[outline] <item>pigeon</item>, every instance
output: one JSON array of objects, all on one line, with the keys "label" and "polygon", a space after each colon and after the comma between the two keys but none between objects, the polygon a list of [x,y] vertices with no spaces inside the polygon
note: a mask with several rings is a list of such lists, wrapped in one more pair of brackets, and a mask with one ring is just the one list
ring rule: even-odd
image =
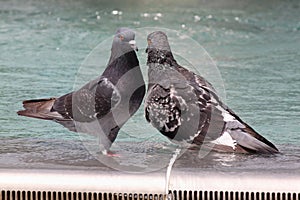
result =
[{"label": "pigeon", "polygon": [[100,77],[93,80],[77,90],[56,98],[27,100],[23,101],[23,106],[25,110],[18,111],[17,114],[24,116],[46,120],[52,120],[62,125],[71,131],[85,133],[98,136],[99,142],[99,151],[106,155],[112,153],[109,150],[116,138],[120,129],[126,122],[138,109],[143,101],[146,90],[138,59],[135,50],[138,50],[135,41],[135,33],[131,30],[127,28],[118,28],[113,39],[110,58],[106,68]]},{"label": "pigeon", "polygon": [[147,38],[148,45],[146,52],[148,55],[147,59],[148,73],[148,87],[144,107],[146,120],[150,123],[162,134],[173,142],[181,144],[186,147],[192,149],[208,148],[213,151],[219,152],[242,153],[262,153],[271,154],[279,152],[276,147],[247,124],[234,112],[220,100],[212,84],[203,77],[179,65],[173,55],[168,40],[167,35],[161,31],[156,31],[149,34]]}]

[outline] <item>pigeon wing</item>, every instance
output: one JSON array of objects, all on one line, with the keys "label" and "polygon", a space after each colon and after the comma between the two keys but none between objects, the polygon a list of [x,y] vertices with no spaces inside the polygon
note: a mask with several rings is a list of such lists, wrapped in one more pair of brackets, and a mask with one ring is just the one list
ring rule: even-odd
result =
[{"label": "pigeon wing", "polygon": [[101,118],[109,113],[116,105],[120,100],[120,96],[118,91],[116,87],[109,81],[105,78],[102,77],[87,84],[80,89],[71,93],[69,93],[58,98],[55,102],[52,108],[52,111],[55,111],[61,114],[66,119],[71,119],[80,122],[90,122]]},{"label": "pigeon wing", "polygon": [[206,99],[200,102],[198,101],[199,91],[195,91],[194,88],[187,82],[183,81],[179,83],[173,83],[168,89],[159,84],[155,84],[148,92],[148,95],[145,108],[145,113],[147,121],[151,123],[154,127],[158,129],[162,134],[175,141],[191,143],[196,136],[199,135],[199,129],[201,130],[207,122],[208,118],[208,111],[209,107],[206,107]]},{"label": "pigeon wing", "polygon": [[148,92],[148,96],[145,103],[145,112],[146,120],[149,122],[164,135],[171,139],[175,137],[177,130],[181,123],[180,119],[181,115],[181,111],[180,106],[176,98],[170,96],[170,88],[165,88],[158,84],[154,84]]}]

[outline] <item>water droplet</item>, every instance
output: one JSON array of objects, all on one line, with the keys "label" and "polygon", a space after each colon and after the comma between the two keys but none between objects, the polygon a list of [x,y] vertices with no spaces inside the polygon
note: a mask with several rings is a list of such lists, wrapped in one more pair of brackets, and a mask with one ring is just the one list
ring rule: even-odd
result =
[{"label": "water droplet", "polygon": [[197,15],[194,15],[194,22],[197,22],[201,20],[201,17]]},{"label": "water droplet", "polygon": [[118,15],[119,11],[118,10],[114,10],[110,13],[113,15]]},{"label": "water droplet", "polygon": [[96,19],[99,20],[101,19],[101,16],[99,15],[97,15]]},{"label": "water droplet", "polygon": [[214,17],[211,15],[206,16],[207,19],[212,19]]},{"label": "water droplet", "polygon": [[240,21],[239,17],[235,17],[235,19],[234,17],[235,21]]},{"label": "water droplet", "polygon": [[150,14],[148,13],[142,13],[141,16],[146,18],[150,16]]},{"label": "water droplet", "polygon": [[162,17],[162,14],[160,13],[156,13],[157,18],[158,17]]},{"label": "water droplet", "polygon": [[113,10],[111,13],[111,14],[117,16],[115,15],[119,15],[119,16],[123,14],[123,12],[119,10]]},{"label": "water droplet", "polygon": [[181,28],[184,28],[182,29],[186,28],[186,25],[185,24],[181,24]]},{"label": "water droplet", "polygon": [[156,16],[154,16],[153,20],[154,19],[156,22],[159,18]]},{"label": "water droplet", "polygon": [[58,47],[55,49],[58,51],[61,49]]},{"label": "water droplet", "polygon": [[80,21],[85,22],[88,20],[84,18]]}]

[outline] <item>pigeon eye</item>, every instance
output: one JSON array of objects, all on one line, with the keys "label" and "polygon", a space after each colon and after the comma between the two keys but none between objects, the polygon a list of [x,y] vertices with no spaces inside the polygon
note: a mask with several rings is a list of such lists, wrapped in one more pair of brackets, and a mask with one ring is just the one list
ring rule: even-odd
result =
[{"label": "pigeon eye", "polygon": [[119,37],[122,42],[124,40],[124,36],[122,35],[119,36]]}]

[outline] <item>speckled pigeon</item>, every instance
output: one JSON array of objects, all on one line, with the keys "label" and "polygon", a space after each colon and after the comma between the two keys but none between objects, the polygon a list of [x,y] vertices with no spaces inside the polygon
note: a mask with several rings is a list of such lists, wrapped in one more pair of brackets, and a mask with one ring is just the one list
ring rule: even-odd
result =
[{"label": "speckled pigeon", "polygon": [[148,46],[146,50],[148,54],[147,64],[149,68],[148,73],[149,82],[145,102],[145,118],[149,122],[165,136],[174,142],[180,143],[189,147],[198,149],[202,148],[209,148],[214,151],[223,152],[252,153],[277,153],[278,149],[271,143],[238,117],[236,114],[221,101],[212,85],[202,77],[194,73],[179,65],[175,59],[170,48],[166,34],[160,31],[156,31],[147,36]]}]

